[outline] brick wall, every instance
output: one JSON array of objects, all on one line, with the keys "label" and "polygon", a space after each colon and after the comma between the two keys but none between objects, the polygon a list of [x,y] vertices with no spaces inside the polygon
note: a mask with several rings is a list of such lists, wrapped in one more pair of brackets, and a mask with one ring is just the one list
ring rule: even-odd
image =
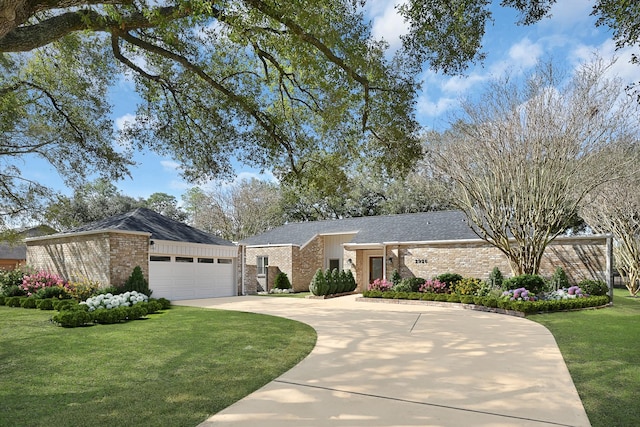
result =
[{"label": "brick wall", "polygon": [[300,249],[296,260],[295,282],[294,289],[297,291],[308,291],[312,279],[316,272],[320,268],[324,268],[324,240],[323,236],[318,236],[309,243]]},{"label": "brick wall", "polygon": [[[449,272],[458,273],[465,277],[476,277],[482,279],[486,279],[493,268],[498,267],[505,276],[512,276],[508,260],[498,249],[484,242],[473,243],[432,245],[387,247],[387,257],[392,257],[393,263],[387,265],[387,276],[389,280],[394,269],[398,269],[402,277],[417,277],[430,278],[442,273]],[[549,278],[557,267],[562,267],[572,282],[578,282],[584,278],[606,280],[606,238],[585,239],[557,239],[547,248],[541,264],[540,274]]]},{"label": "brick wall", "polygon": [[148,252],[149,248],[149,236],[143,235],[105,232],[101,233],[63,237],[27,242],[27,264],[37,269],[41,269],[56,273],[68,280],[76,280],[84,277],[100,282],[103,286],[122,285],[130,275],[136,266],[140,266],[147,281],[149,276]]}]

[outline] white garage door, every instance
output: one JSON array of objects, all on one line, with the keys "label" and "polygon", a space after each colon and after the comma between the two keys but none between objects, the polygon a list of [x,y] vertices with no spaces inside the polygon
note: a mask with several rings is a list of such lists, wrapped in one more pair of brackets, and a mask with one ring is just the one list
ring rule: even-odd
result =
[{"label": "white garage door", "polygon": [[234,282],[234,267],[232,259],[222,258],[205,258],[185,256],[170,256],[156,255],[150,257],[149,284],[152,291],[152,297],[157,298],[163,297],[172,300],[180,300],[232,296],[236,295],[236,286]]}]

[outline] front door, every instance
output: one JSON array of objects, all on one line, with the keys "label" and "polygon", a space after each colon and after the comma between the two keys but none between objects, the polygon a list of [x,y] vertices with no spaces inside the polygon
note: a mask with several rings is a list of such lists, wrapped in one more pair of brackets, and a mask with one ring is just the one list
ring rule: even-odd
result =
[{"label": "front door", "polygon": [[369,283],[371,283],[377,279],[383,279],[383,257],[369,257]]}]

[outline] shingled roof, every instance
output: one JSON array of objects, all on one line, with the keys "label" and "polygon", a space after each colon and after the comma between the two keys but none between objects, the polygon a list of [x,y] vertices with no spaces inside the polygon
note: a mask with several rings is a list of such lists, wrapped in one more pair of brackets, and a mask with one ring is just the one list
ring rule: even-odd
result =
[{"label": "shingled roof", "polygon": [[129,212],[111,217],[82,226],[67,232],[56,235],[57,236],[67,235],[77,233],[96,231],[117,231],[146,232],[151,234],[150,239],[217,245],[224,246],[234,246],[232,242],[212,235],[189,226],[181,222],[174,220],[149,209],[143,208],[139,208]]},{"label": "shingled roof", "polygon": [[465,215],[459,211],[436,211],[422,213],[351,218],[335,220],[295,223],[287,224],[264,233],[241,241],[240,244],[250,246],[275,245],[291,245],[302,246],[311,240],[314,236],[324,234],[355,234],[350,244],[377,244],[397,242],[422,242],[479,239],[468,224]]}]

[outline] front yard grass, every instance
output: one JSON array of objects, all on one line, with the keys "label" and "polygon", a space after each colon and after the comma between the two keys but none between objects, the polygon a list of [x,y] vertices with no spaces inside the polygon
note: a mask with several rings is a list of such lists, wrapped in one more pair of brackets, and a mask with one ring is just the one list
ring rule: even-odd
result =
[{"label": "front yard grass", "polygon": [[528,318],[544,325],[552,332],[558,344],[589,418],[593,427],[609,427],[640,426],[640,405],[638,405],[638,394],[640,390],[640,298],[630,298],[626,290],[616,289],[614,293],[614,304],[611,308],[563,313],[554,313],[535,315]]},{"label": "front yard grass", "polygon": [[0,306],[0,426],[194,426],[285,372],[304,358],[315,346],[316,334],[311,327],[295,321],[263,315],[186,307],[176,307],[146,319],[113,325],[101,325],[68,329],[56,326],[49,321],[53,312]]}]

